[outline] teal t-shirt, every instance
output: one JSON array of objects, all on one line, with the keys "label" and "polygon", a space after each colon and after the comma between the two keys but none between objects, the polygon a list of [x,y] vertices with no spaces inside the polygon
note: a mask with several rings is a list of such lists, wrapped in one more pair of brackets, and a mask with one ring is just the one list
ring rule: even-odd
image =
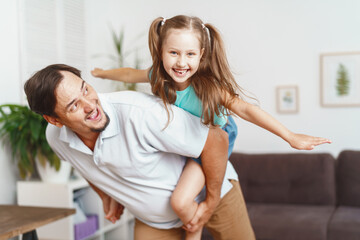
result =
[{"label": "teal t-shirt", "polygon": [[[202,105],[200,99],[198,98],[192,85],[190,85],[184,90],[180,91],[176,91],[177,96],[174,105],[181,108],[190,113],[198,117],[201,117],[202,113]],[[227,117],[220,113],[220,116],[215,115],[214,120],[215,125],[219,125],[221,128],[224,127],[227,122]],[[151,79],[152,71],[152,69],[150,69],[149,74],[149,79]]]},{"label": "teal t-shirt", "polygon": [[[187,111],[196,116],[201,117],[202,113],[202,105],[200,99],[198,98],[192,85],[190,85],[184,90],[180,91],[176,91],[177,96],[176,98],[175,105]],[[227,117],[220,113],[220,116],[215,115],[214,119],[214,123],[219,126],[222,127],[227,123]]]}]

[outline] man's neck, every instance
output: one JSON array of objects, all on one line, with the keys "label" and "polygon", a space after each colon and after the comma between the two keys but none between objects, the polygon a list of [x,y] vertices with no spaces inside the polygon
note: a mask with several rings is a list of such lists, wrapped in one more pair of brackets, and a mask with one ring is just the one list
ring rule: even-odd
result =
[{"label": "man's neck", "polygon": [[94,151],[94,148],[98,137],[100,133],[99,133],[94,132],[90,134],[85,137],[78,134],[77,135],[87,147],[93,151]]}]

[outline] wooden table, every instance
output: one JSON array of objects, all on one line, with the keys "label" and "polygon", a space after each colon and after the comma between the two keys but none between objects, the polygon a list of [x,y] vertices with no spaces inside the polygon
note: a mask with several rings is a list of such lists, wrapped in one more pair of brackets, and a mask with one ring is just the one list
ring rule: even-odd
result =
[{"label": "wooden table", "polygon": [[30,239],[37,239],[36,234],[36,228],[40,227],[44,225],[55,221],[73,214],[75,213],[75,209],[63,208],[53,208],[33,207],[29,207],[13,205],[0,205],[0,239],[7,239],[24,233],[23,238]]}]

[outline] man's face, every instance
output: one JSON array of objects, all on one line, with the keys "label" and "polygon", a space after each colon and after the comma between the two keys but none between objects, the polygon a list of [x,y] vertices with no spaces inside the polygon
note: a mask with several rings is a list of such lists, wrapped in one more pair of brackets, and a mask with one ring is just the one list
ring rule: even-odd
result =
[{"label": "man's face", "polygon": [[57,120],[59,121],[60,125],[65,125],[73,131],[78,134],[80,138],[84,137],[97,136],[99,132],[103,131],[109,123],[109,118],[104,112],[100,104],[99,99],[95,90],[83,80],[71,72],[61,71],[61,73],[64,77],[55,90],[55,94],[57,101],[55,112],[58,116]]}]

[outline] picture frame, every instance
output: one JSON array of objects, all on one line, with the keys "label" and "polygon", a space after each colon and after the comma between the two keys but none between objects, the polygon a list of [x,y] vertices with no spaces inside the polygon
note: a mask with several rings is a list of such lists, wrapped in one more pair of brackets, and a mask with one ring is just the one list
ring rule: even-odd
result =
[{"label": "picture frame", "polygon": [[279,86],[276,88],[277,108],[277,112],[280,113],[298,113],[299,109],[299,91],[297,86],[293,85],[294,86]]},{"label": "picture frame", "polygon": [[320,102],[322,107],[360,107],[360,52],[338,52],[336,53],[325,53],[320,55]]}]

